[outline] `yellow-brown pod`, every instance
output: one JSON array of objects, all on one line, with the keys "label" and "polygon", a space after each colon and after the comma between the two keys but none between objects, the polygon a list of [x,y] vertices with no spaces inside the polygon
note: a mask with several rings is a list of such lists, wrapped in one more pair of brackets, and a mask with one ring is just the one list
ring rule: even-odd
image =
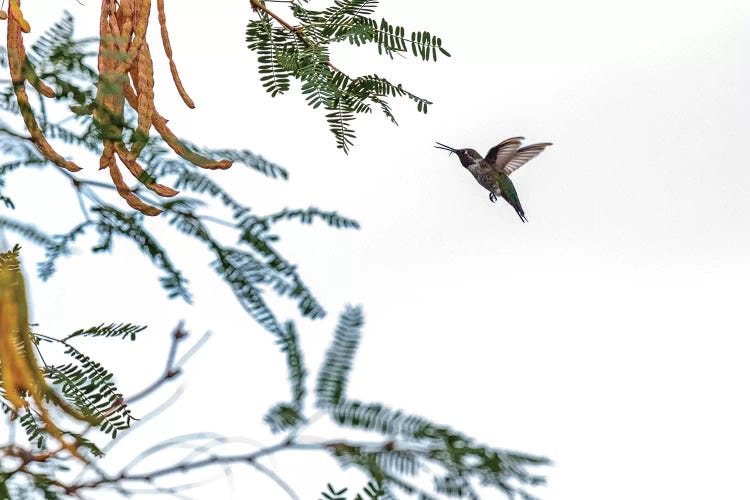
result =
[{"label": "yellow-brown pod", "polygon": [[0,360],[2,367],[0,374],[6,397],[16,410],[29,405],[23,397],[31,384],[31,380],[21,352],[22,344],[19,337],[22,328],[28,328],[28,313],[22,276],[16,252],[0,253]]}]

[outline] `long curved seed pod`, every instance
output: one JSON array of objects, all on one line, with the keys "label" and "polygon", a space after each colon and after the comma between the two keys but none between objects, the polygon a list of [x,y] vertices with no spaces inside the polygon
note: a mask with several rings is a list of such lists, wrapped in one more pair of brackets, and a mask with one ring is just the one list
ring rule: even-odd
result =
[{"label": "long curved seed pod", "polygon": [[96,423],[66,402],[47,384],[44,374],[35,357],[32,336],[29,326],[28,307],[23,275],[18,261],[17,255],[14,251],[0,254],[0,352],[2,383],[5,388],[5,398],[17,409],[29,407],[28,396],[32,399],[48,433],[60,442],[63,447],[76,457],[83,460],[77,449],[75,442],[67,442],[62,433],[51,417],[47,407],[50,402],[72,417],[80,421]]},{"label": "long curved seed pod", "polygon": [[159,209],[144,202],[131,191],[125,182],[116,163],[112,163],[109,167],[109,171],[110,175],[119,195],[133,208],[148,216],[154,216],[163,212]]},{"label": "long curved seed pod", "polygon": [[20,24],[13,9],[9,9],[7,36],[7,44],[9,68],[12,82],[21,115],[30,134],[30,140],[44,157],[58,166],[72,172],[82,170],[74,162],[66,160],[52,148],[44,136],[36,120],[26,92],[23,71],[25,61],[22,57],[23,52],[23,43]]},{"label": "long curved seed pod", "polygon": [[24,55],[23,59],[26,61],[23,68],[24,78],[42,95],[48,98],[52,98],[56,97],[55,91],[44,82],[37,74],[28,62]]},{"label": "long curved seed pod", "polygon": [[[156,109],[154,109],[152,118],[153,126],[173,151],[181,157],[199,167],[210,169],[225,169],[230,168],[233,162],[227,159],[216,161],[199,154],[187,148],[167,126],[167,119],[160,115]],[[124,96],[132,108],[137,107],[137,97],[136,93],[130,85],[125,85],[123,89]]]},{"label": "long curved seed pod", "polygon": [[19,24],[20,29],[25,33],[30,33],[30,27],[29,23],[25,20],[22,13],[20,9],[20,0],[9,0],[9,11],[10,15],[16,19]]},{"label": "long curved seed pod", "polygon": [[23,62],[22,73],[25,80],[27,81],[42,95],[49,98],[54,98],[56,95],[55,91],[44,82],[41,79],[28,61],[28,60],[23,42],[16,48],[19,52],[19,57]]},{"label": "long curved seed pod", "polygon": [[165,197],[171,197],[176,195],[180,192],[171,188],[155,182],[151,176],[138,164],[131,152],[129,152],[123,143],[117,143],[115,148],[120,159],[134,177],[147,188],[159,195]]},{"label": "long curved seed pod", "polygon": [[23,361],[18,350],[19,307],[23,306],[17,303],[14,291],[15,285],[15,277],[13,271],[4,267],[0,271],[0,374],[0,378],[5,390],[5,398],[12,404],[15,409],[19,409],[28,405],[21,395],[21,391],[25,390],[27,383],[27,377],[23,369]]},{"label": "long curved seed pod", "polygon": [[185,103],[189,108],[194,109],[195,105],[193,101],[187,93],[182,83],[175,63],[174,63],[171,45],[167,29],[164,0],[157,0],[158,21],[159,20],[161,36],[165,53],[169,61],[170,69],[175,86],[177,89],[179,94]]},{"label": "long curved seed pod", "polygon": [[151,6],[151,0],[133,0],[132,5],[133,6],[132,13],[133,38],[129,45],[126,57],[118,66],[118,72],[125,72],[132,64],[136,58],[140,49],[141,45],[145,40]]},{"label": "long curved seed pod", "polygon": [[137,110],[138,120],[137,127],[134,133],[132,142],[131,151],[133,158],[137,158],[148,140],[149,134],[152,124],[152,117],[154,109],[154,83],[152,61],[148,45],[146,41],[141,44],[139,53],[136,59],[136,71],[131,73],[137,92]]},{"label": "long curved seed pod", "polygon": [[113,141],[105,141],[102,155],[100,157],[100,165],[99,170],[104,169],[110,167],[115,161],[115,147]]},{"label": "long curved seed pod", "polygon": [[131,40],[133,33],[133,0],[120,0],[119,7],[116,12],[116,20],[120,30],[120,34],[123,38],[125,45],[123,51],[127,51],[127,45]]},{"label": "long curved seed pod", "polygon": [[122,130],[118,122],[122,120],[124,108],[124,101],[120,95],[120,103],[118,107],[116,91],[117,90],[115,69],[118,55],[115,32],[116,24],[112,22],[115,0],[103,0],[100,15],[100,40],[97,66],[99,73],[97,84],[96,104],[94,108],[93,116],[103,140],[104,149],[100,158],[100,169],[106,168],[114,164],[114,143],[122,140]]}]

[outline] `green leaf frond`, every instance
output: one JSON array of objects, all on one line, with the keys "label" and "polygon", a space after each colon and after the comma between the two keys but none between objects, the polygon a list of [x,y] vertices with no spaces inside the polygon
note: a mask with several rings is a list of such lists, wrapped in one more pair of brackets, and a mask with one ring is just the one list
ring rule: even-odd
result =
[{"label": "green leaf frond", "polygon": [[263,419],[269,426],[273,433],[283,432],[297,427],[306,421],[298,408],[287,403],[279,403],[268,411]]},{"label": "green leaf frond", "polygon": [[155,176],[170,175],[175,176],[174,188],[182,191],[186,190],[198,194],[204,194],[218,200],[235,214],[240,213],[245,213],[249,209],[239,202],[209,176],[187,166],[183,162],[175,160],[169,160],[162,163],[154,170]]},{"label": "green leaf frond", "polygon": [[125,339],[136,340],[136,334],[146,329],[146,326],[133,325],[129,323],[122,324],[102,324],[85,329],[81,329],[74,332],[63,339],[66,342],[73,338],[81,336],[90,337],[118,337]]},{"label": "green leaf frond", "polygon": [[[269,236],[264,234],[249,235],[241,239],[250,243],[257,254],[230,247],[224,247],[212,236],[199,217],[189,211],[175,210],[168,203],[163,206],[172,216],[170,224],[179,230],[205,243],[214,254],[215,259],[212,265],[216,271],[229,285],[245,310],[265,328],[277,336],[282,336],[278,320],[262,298],[262,290],[269,289],[281,296],[295,300],[302,315],[313,319],[325,316],[325,311],[313,294],[305,285],[297,273],[296,268],[280,256],[270,245]],[[241,221],[238,226],[243,226]]]},{"label": "green leaf frond", "polygon": [[[363,488],[362,493],[357,494],[351,500],[374,500],[380,498],[386,498],[385,493],[381,488],[381,485],[376,482],[371,481]],[[327,484],[327,489],[322,492],[321,491],[322,499],[319,500],[348,500],[346,494],[349,488],[343,488],[339,491],[330,484]]]},{"label": "green leaf frond", "polygon": [[212,264],[215,270],[231,287],[241,305],[254,320],[271,333],[278,337],[282,337],[284,332],[275,315],[263,299],[262,292],[254,283],[264,282],[266,275],[266,267],[247,253],[226,249],[219,256]]},{"label": "green leaf frond", "polygon": [[363,447],[351,446],[338,446],[331,449],[331,453],[343,467],[355,466],[362,469],[371,477],[386,486],[393,478],[414,476],[418,474],[420,466],[420,457],[415,452],[407,450],[385,449],[369,450]]},{"label": "green leaf frond", "polygon": [[67,434],[75,438],[78,447],[87,450],[91,455],[95,457],[100,458],[104,456],[104,452],[93,442],[81,434],[72,432],[67,432]]},{"label": "green leaf frond", "polygon": [[297,427],[306,421],[303,413],[304,405],[306,372],[298,342],[298,336],[293,322],[287,321],[283,327],[283,336],[276,341],[281,350],[286,356],[286,362],[291,390],[292,399],[290,403],[279,403],[268,411],[264,419],[274,433],[290,430]]},{"label": "green leaf frond", "polygon": [[271,20],[264,12],[258,20],[252,20],[248,23],[246,34],[249,49],[258,52],[258,69],[262,86],[274,97],[289,90],[290,72],[279,60],[279,55],[286,53],[288,41],[284,30],[280,28],[274,28]]},{"label": "green leaf frond", "polygon": [[[63,491],[54,479],[40,474],[32,476],[31,481],[34,487],[42,496],[46,500],[63,500],[65,497]],[[32,497],[27,497],[27,492],[14,491],[8,498],[27,500],[31,500]],[[23,486],[25,490],[29,486]]]},{"label": "green leaf frond", "polygon": [[330,454],[337,460],[342,468],[357,467],[378,483],[385,484],[390,475],[378,462],[375,454],[371,453],[359,446],[341,444],[330,449]]},{"label": "green leaf frond", "polygon": [[[544,477],[528,471],[529,467],[549,465],[550,461],[546,458],[492,448],[476,443],[470,438],[445,426],[440,426],[420,417],[392,410],[380,404],[365,403],[349,400],[330,407],[329,412],[333,420],[346,427],[380,433],[390,439],[410,443],[409,449],[423,449],[422,457],[447,471],[445,478],[439,482],[441,494],[460,490],[464,492],[462,498],[477,498],[470,481],[474,479],[485,485],[493,486],[507,493],[510,499],[516,495],[530,495],[522,488],[513,485],[534,486],[544,484]],[[379,466],[388,470],[388,462],[380,462]],[[375,454],[385,452],[376,448]],[[357,465],[365,466],[364,462]]]},{"label": "green leaf frond", "polygon": [[[290,10],[299,23],[294,27],[274,19],[267,13],[258,8],[258,18],[248,21],[246,37],[249,49],[258,54],[261,84],[273,97],[289,90],[291,76],[298,80],[309,107],[317,108],[323,106],[326,111],[325,118],[339,148],[348,153],[355,137],[353,123],[357,114],[371,113],[373,104],[377,105],[392,122],[397,123],[386,97],[407,97],[416,102],[418,111],[427,112],[428,101],[389,83],[383,79],[375,83],[371,77],[351,77],[337,68],[330,59],[330,45],[346,41],[355,46],[375,44],[379,53],[389,56],[411,54],[425,61],[437,60],[438,55],[451,56],[443,47],[441,38],[424,30],[408,32],[403,26],[395,25],[384,19],[379,21],[371,17],[377,5],[377,0],[334,0],[333,5],[321,10],[308,9],[301,4],[293,3]],[[391,87],[400,89],[396,93]]]},{"label": "green leaf frond", "polygon": [[259,225],[263,225],[266,229],[272,224],[286,220],[297,220],[303,224],[312,224],[316,219],[320,219],[332,227],[350,229],[360,229],[359,223],[355,220],[340,215],[335,211],[323,211],[315,207],[311,207],[306,209],[293,209],[285,208],[282,210],[264,217],[256,217],[254,224]]},{"label": "green leaf frond", "polygon": [[109,434],[114,438],[118,432],[128,428],[133,418],[122,396],[112,381],[112,375],[98,363],[69,344],[65,344],[65,353],[76,361],[65,365],[49,366],[45,369],[47,377],[58,386],[65,397],[77,406],[83,414],[94,418],[98,423],[98,428],[103,432]]},{"label": "green leaf frond", "polygon": [[353,144],[353,140],[356,136],[352,124],[355,118],[354,113],[347,109],[345,101],[342,98],[335,107],[333,112],[327,114],[326,119],[328,123],[330,131],[335,135],[337,147],[347,153]]},{"label": "green leaf frond", "polygon": [[26,408],[19,418],[19,422],[25,433],[29,442],[33,444],[37,449],[42,450],[46,449],[46,442],[47,432],[44,425],[30,408]]},{"label": "green leaf frond", "polygon": [[47,139],[54,139],[59,140],[67,144],[81,147],[96,153],[101,153],[100,139],[90,131],[85,131],[81,133],[76,132],[64,126],[47,121],[43,125],[42,130]]},{"label": "green leaf frond", "polygon": [[210,157],[224,158],[234,162],[236,164],[241,164],[251,169],[271,178],[279,178],[283,180],[288,179],[289,175],[287,170],[275,163],[268,160],[262,156],[245,149],[224,149],[206,148],[198,146],[191,142],[183,140],[182,142],[190,149],[203,156]]},{"label": "green leaf frond", "polygon": [[51,277],[56,270],[56,262],[60,257],[70,255],[71,251],[71,245],[75,242],[76,238],[84,233],[86,228],[92,224],[89,220],[77,225],[67,233],[53,236],[54,243],[45,245],[45,249],[46,259],[38,264],[38,274],[41,279],[45,281]]},{"label": "green leaf frond", "polygon": [[297,275],[294,267],[282,260],[261,261],[252,254],[237,249],[223,248],[216,253],[217,257],[213,264],[214,268],[230,286],[242,305],[251,316],[269,331],[280,338],[285,335],[275,315],[262,298],[262,288],[269,288],[281,296],[285,296],[295,300],[302,315],[313,319],[325,316],[325,311],[306,286],[302,283]]},{"label": "green leaf frond", "polygon": [[156,266],[166,274],[160,280],[162,285],[168,292],[170,298],[179,297],[183,298],[186,302],[190,302],[190,294],[187,288],[187,281],[182,276],[181,272],[175,268],[166,252],[152,235],[143,228],[141,214],[129,215],[117,209],[107,206],[98,206],[91,210],[97,215],[96,228],[101,237],[99,243],[93,251],[105,251],[111,249],[113,235],[124,236],[137,244],[142,252],[148,256]]},{"label": "green leaf frond", "polygon": [[332,344],[328,348],[317,378],[316,391],[317,400],[316,405],[320,408],[334,408],[346,399],[346,389],[355,354],[358,346],[364,321],[363,315],[360,307],[348,306],[340,316]]},{"label": "green leaf frond", "polygon": [[47,247],[55,244],[56,242],[52,236],[37,228],[35,225],[0,216],[0,228],[2,228],[16,233],[28,240],[38,245]]},{"label": "green leaf frond", "polygon": [[[15,209],[15,205],[12,200],[11,198],[0,193],[0,202],[2,202],[5,206],[7,208],[12,210]],[[1,183],[0,187],[2,187]]]},{"label": "green leaf frond", "polygon": [[[325,310],[302,280],[297,272],[296,267],[280,255],[271,245],[272,236],[267,234],[268,224],[258,223],[259,218],[252,215],[247,215],[237,219],[236,226],[241,232],[239,239],[241,243],[247,244],[259,255],[258,259],[252,258],[257,261],[261,261],[268,270],[264,280],[276,293],[296,300],[299,311],[302,315],[311,319],[323,318],[326,314]],[[234,253],[243,253],[238,250]]]},{"label": "green leaf frond", "polygon": [[33,57],[38,61],[42,61],[50,59],[55,52],[62,46],[72,43],[72,39],[74,31],[74,20],[72,15],[68,11],[64,11],[62,18],[56,22],[42,33],[30,47],[29,55]]},{"label": "green leaf frond", "polygon": [[304,405],[306,372],[301,351],[299,347],[298,335],[293,322],[287,321],[284,325],[284,335],[276,341],[281,350],[286,356],[286,362],[291,390],[292,400],[292,404],[301,411]]}]

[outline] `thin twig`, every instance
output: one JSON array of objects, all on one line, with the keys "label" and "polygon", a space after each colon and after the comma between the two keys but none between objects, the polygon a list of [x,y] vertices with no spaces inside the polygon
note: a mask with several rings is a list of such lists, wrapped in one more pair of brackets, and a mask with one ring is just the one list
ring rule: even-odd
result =
[{"label": "thin twig", "polygon": [[151,394],[165,383],[179,375],[180,371],[180,364],[175,365],[174,361],[179,343],[185,339],[188,333],[183,330],[183,325],[181,322],[174,330],[172,334],[172,340],[165,368],[161,377],[156,380],[148,386],[125,400],[131,404]]}]

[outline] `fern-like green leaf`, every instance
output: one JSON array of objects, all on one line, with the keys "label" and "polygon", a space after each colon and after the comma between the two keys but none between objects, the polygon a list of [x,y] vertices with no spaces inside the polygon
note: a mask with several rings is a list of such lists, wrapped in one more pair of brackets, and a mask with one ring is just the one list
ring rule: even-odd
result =
[{"label": "fern-like green leaf", "polygon": [[77,237],[83,234],[88,226],[92,224],[89,220],[75,226],[72,230],[65,234],[52,236],[54,243],[45,245],[46,259],[38,264],[38,274],[41,279],[45,281],[51,277],[56,270],[56,262],[60,257],[68,255],[72,252],[70,247]]},{"label": "fern-like green leaf", "polygon": [[130,215],[108,206],[98,206],[91,210],[100,217],[96,222],[97,230],[102,238],[95,251],[109,250],[111,246],[111,240],[113,233],[134,241],[143,253],[150,257],[153,263],[164,272],[165,276],[160,279],[162,285],[168,292],[170,298],[180,297],[189,303],[191,299],[187,286],[187,281],[174,266],[166,252],[152,235],[143,228],[141,214]]},{"label": "fern-like green leaf", "polygon": [[265,274],[265,266],[255,260],[248,254],[226,249],[221,253],[212,265],[216,271],[229,284],[243,308],[262,326],[267,330],[278,337],[282,337],[284,333],[275,315],[263,299],[261,291],[252,282],[262,281]]},{"label": "fern-like green leaf", "polygon": [[318,375],[316,388],[317,406],[321,408],[335,407],[346,399],[346,388],[353,361],[359,342],[364,321],[361,308],[348,306],[339,318],[333,341],[326,353],[324,360]]},{"label": "fern-like green leaf", "polygon": [[292,429],[305,422],[305,418],[301,414],[299,409],[293,405],[291,405],[284,403],[280,403],[269,410],[264,417],[264,421],[270,426],[272,432],[276,433]]},{"label": "fern-like green leaf", "polygon": [[292,394],[292,403],[300,412],[304,405],[306,372],[301,350],[299,349],[298,336],[293,322],[289,321],[284,324],[284,333],[282,337],[277,340],[281,350],[285,354],[289,380]]},{"label": "fern-like green leaf", "polygon": [[11,219],[0,216],[0,227],[16,233],[36,244],[43,246],[50,246],[55,244],[55,241],[52,236],[39,229],[34,225]]},{"label": "fern-like green leaf", "polygon": [[130,411],[126,405],[123,397],[112,382],[112,375],[97,362],[93,360],[71,345],[66,344],[65,353],[73,358],[75,362],[64,365],[50,366],[46,367],[46,374],[53,384],[58,385],[65,397],[75,404],[83,414],[93,418],[98,422],[98,426],[101,431],[111,435],[113,439],[118,432],[129,427],[132,419]]},{"label": "fern-like green leaf", "polygon": [[124,339],[129,338],[132,340],[136,340],[136,334],[146,329],[146,326],[139,326],[128,323],[124,324],[113,324],[102,324],[85,329],[78,330],[64,338],[63,341],[66,342],[73,338],[81,336],[92,337],[120,337]]},{"label": "fern-like green leaf", "polygon": [[224,149],[206,148],[200,147],[191,142],[183,140],[182,142],[192,150],[201,155],[208,157],[218,157],[227,159],[235,163],[244,165],[255,171],[272,178],[279,178],[285,181],[289,176],[287,170],[275,163],[268,160],[262,156],[245,149]]},{"label": "fern-like green leaf", "polygon": [[78,447],[86,450],[90,453],[97,458],[101,458],[104,456],[104,452],[92,441],[87,438],[83,435],[78,433],[68,432],[68,434],[75,438]]},{"label": "fern-like green leaf", "polygon": [[[404,27],[395,25],[384,19],[377,21],[371,17],[377,5],[378,0],[334,0],[332,5],[322,10],[310,9],[299,3],[293,3],[290,9],[300,24],[294,27],[283,23],[277,27],[275,19],[264,10],[258,9],[258,19],[249,21],[246,32],[248,47],[258,54],[260,79],[263,87],[274,96],[288,90],[290,76],[300,80],[302,94],[313,109],[321,106],[326,109],[326,120],[339,148],[346,153],[353,144],[355,136],[353,125],[356,115],[371,112],[373,104],[377,105],[392,122],[397,123],[384,94],[361,77],[351,77],[338,69],[329,59],[330,46],[344,40],[356,46],[375,44],[379,53],[392,57],[410,52],[422,60],[437,60],[438,55],[451,56],[442,46],[442,39],[425,31],[414,31],[408,36]],[[405,91],[392,95],[407,96],[417,102],[418,111],[427,112],[428,101]]]},{"label": "fern-like green leaf", "polygon": [[47,434],[43,423],[37,419],[36,415],[27,407],[19,419],[19,422],[25,433],[30,443],[34,444],[38,449],[42,450],[46,448],[46,438]]},{"label": "fern-like green leaf", "polygon": [[298,220],[303,224],[311,224],[316,219],[322,220],[330,226],[337,228],[348,228],[359,229],[360,225],[357,221],[340,215],[334,211],[322,211],[314,206],[307,209],[290,209],[286,208],[269,216],[256,218],[257,223],[261,224],[266,223],[274,223],[284,220]]}]

